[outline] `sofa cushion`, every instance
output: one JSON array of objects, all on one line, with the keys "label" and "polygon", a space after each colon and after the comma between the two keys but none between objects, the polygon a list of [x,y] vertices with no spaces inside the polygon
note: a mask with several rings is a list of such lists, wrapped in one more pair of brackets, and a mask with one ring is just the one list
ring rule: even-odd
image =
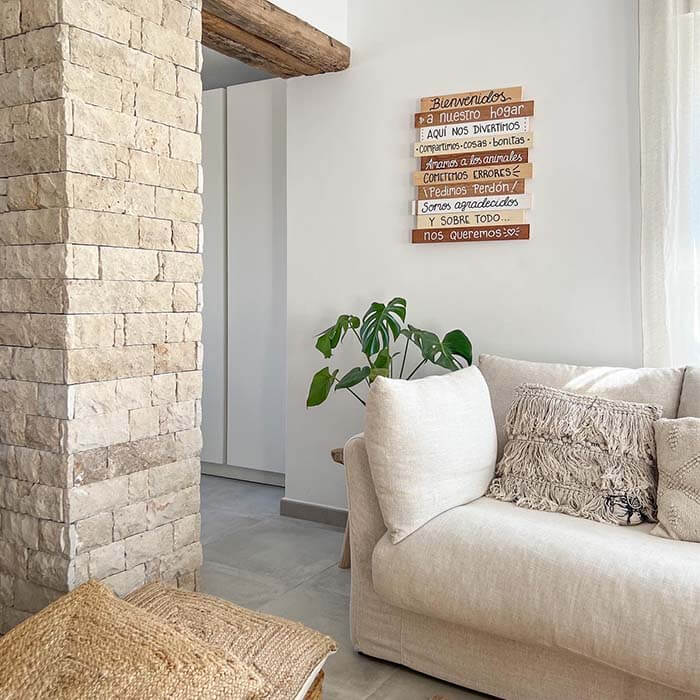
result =
[{"label": "sofa cushion", "polygon": [[700,418],[700,367],[687,367],[685,371],[678,413],[678,418],[687,417],[696,417]]},{"label": "sofa cushion", "polygon": [[498,437],[498,458],[502,455],[506,440],[504,427],[507,414],[513,400],[516,387],[524,383],[535,383],[584,395],[592,395],[623,401],[660,405],[666,418],[675,418],[678,412],[684,369],[662,369],[650,368],[634,369],[607,367],[593,367],[521,361],[492,355],[482,354],[479,358],[479,367],[489,387]]},{"label": "sofa cushion", "polygon": [[365,438],[371,471],[381,511],[393,542],[399,541],[445,510],[478,498],[484,494],[494,473],[496,452],[496,433],[487,386],[479,370],[474,366],[449,374],[411,381],[377,378],[372,385],[367,403]]},{"label": "sofa cushion", "polygon": [[387,602],[404,609],[518,641],[565,649],[633,674],[700,695],[700,549],[700,545],[650,536],[650,523],[633,528],[615,528],[588,520],[526,509],[484,497],[468,505],[445,512],[396,546],[384,535],[375,548],[372,561],[373,589]]}]

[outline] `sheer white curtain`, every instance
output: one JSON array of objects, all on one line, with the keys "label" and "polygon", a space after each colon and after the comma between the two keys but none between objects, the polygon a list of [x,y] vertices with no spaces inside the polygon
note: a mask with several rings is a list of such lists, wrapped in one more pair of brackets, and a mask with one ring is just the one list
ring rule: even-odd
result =
[{"label": "sheer white curtain", "polygon": [[649,366],[700,364],[700,0],[639,0],[640,26],[640,80],[642,235],[641,247],[644,363]]}]

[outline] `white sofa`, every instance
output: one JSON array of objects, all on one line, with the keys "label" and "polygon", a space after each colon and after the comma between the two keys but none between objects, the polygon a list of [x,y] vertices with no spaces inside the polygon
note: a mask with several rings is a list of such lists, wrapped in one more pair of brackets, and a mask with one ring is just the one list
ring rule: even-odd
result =
[{"label": "white sofa", "polygon": [[[534,511],[486,498],[446,511],[395,545],[389,540],[374,490],[363,436],[356,436],[345,445],[352,569],[351,632],[355,649],[500,698],[572,700],[614,698],[641,700],[675,700],[700,696],[700,544],[672,541],[649,535],[652,526],[617,527],[559,514]],[[529,363],[482,355],[479,364],[489,386],[499,437],[499,455],[503,447],[502,425],[515,387],[522,382],[536,382],[581,393],[661,404],[666,417],[700,415],[700,368],[629,370]]]}]

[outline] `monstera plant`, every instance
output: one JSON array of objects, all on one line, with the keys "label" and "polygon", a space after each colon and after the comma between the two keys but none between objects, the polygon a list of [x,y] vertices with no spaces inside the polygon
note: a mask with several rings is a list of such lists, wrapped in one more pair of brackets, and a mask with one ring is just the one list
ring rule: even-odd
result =
[{"label": "monstera plant", "polygon": [[[334,351],[349,334],[357,341],[363,356],[362,364],[351,369],[339,377],[341,370],[322,367],[312,378],[307,400],[307,407],[318,406],[326,400],[332,391],[346,390],[364,405],[365,401],[360,394],[363,384],[367,389],[378,376],[404,378],[407,360],[411,348],[417,349],[419,356],[418,363],[405,377],[410,380],[427,362],[452,372],[472,363],[472,347],[469,339],[462,330],[449,331],[442,339],[435,333],[406,324],[406,300],[397,296],[387,303],[373,302],[362,318],[349,314],[341,314],[334,324],[317,336],[315,347],[327,360],[332,357]],[[391,344],[398,342],[402,344],[395,353]]]}]

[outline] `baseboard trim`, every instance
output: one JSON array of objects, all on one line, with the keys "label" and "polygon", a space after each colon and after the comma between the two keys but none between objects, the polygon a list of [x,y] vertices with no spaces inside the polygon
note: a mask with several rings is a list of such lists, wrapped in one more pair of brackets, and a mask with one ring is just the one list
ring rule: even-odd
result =
[{"label": "baseboard trim", "polygon": [[283,473],[240,467],[229,465],[222,465],[203,461],[201,464],[202,474],[222,477],[263,484],[284,487],[285,485],[285,476]]},{"label": "baseboard trim", "polygon": [[346,525],[348,513],[346,509],[339,508],[312,503],[283,497],[280,502],[280,515],[288,517],[316,522],[342,528]]}]

